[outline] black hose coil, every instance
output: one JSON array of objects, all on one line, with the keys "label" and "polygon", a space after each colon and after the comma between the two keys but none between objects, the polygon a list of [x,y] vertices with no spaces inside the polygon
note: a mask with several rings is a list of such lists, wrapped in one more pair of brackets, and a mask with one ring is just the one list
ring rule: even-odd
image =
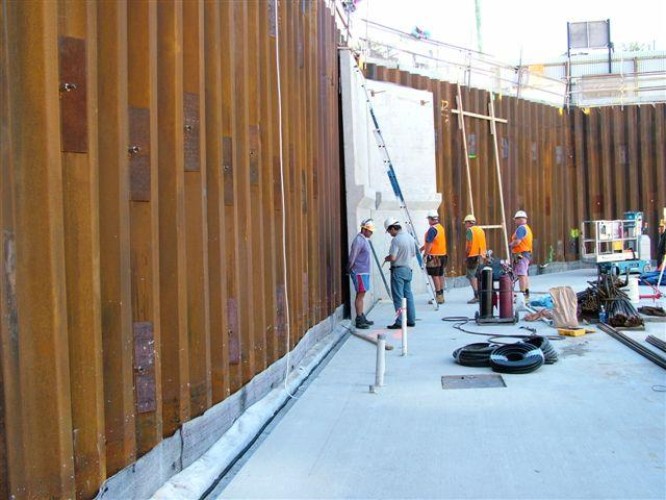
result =
[{"label": "black hose coil", "polygon": [[490,366],[490,362],[489,362],[491,354],[498,346],[497,344],[485,343],[473,343],[457,349],[453,352],[453,357],[457,363],[464,366],[481,367],[486,367]]},{"label": "black hose coil", "polygon": [[521,374],[530,373],[536,370],[544,364],[545,358],[543,351],[533,345],[524,343],[515,343],[501,346],[495,349],[490,356],[490,365],[494,372],[513,374]]},{"label": "black hose coil", "polygon": [[558,355],[551,342],[545,337],[537,335],[533,335],[523,341],[523,342],[532,345],[541,349],[544,354],[545,358],[545,364],[552,364],[558,361]]}]

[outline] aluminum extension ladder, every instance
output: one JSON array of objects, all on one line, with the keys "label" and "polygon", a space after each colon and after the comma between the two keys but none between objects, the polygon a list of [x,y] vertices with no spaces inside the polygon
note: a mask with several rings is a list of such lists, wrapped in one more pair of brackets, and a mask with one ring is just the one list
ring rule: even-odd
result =
[{"label": "aluminum extension ladder", "polygon": [[432,300],[435,310],[439,309],[433,284],[427,274],[424,260],[421,255],[418,244],[418,238],[416,234],[409,210],[401,189],[392,163],[377,119],[370,98],[370,94],[366,86],[366,80],[359,66],[355,63],[355,69],[361,77],[361,86],[364,90],[366,101],[374,125],[373,133],[381,156],[393,191],[400,203],[400,207],[403,211],[407,222],[407,229],[410,235],[414,238],[416,249],[416,257],[426,283],[426,287]]}]

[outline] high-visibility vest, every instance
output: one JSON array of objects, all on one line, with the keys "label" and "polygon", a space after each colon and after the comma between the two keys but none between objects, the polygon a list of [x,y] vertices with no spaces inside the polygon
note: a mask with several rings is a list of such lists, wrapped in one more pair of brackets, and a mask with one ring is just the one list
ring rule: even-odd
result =
[{"label": "high-visibility vest", "polygon": [[471,226],[469,230],[471,234],[471,240],[467,240],[466,247],[467,257],[472,257],[481,255],[485,255],[487,250],[486,243],[486,239],[484,230],[478,226]]},{"label": "high-visibility vest", "polygon": [[[429,253],[429,255],[434,255],[438,256],[447,255],[447,243],[446,238],[445,231],[443,227],[440,223],[438,223],[430,227],[436,229],[437,234],[432,243]],[[426,236],[427,238],[427,231]]]},{"label": "high-visibility vest", "polygon": [[[530,228],[527,224],[522,225],[526,231],[526,235],[518,245],[512,247],[512,253],[515,254],[525,252],[532,252],[533,246],[533,236],[532,232]],[[516,234],[518,227],[512,236],[512,242],[517,240]]]}]

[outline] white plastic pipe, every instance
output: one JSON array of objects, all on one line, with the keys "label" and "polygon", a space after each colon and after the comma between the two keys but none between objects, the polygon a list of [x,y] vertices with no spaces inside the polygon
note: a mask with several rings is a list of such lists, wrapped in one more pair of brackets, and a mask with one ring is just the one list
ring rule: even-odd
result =
[{"label": "white plastic pipe", "polygon": [[375,387],[384,387],[385,360],[385,347],[386,345],[385,334],[379,334],[378,337],[377,347],[376,368]]},{"label": "white plastic pipe", "polygon": [[402,308],[401,315],[402,337],[402,356],[406,355],[408,351],[407,324],[407,299],[402,297],[402,301],[401,308]]}]

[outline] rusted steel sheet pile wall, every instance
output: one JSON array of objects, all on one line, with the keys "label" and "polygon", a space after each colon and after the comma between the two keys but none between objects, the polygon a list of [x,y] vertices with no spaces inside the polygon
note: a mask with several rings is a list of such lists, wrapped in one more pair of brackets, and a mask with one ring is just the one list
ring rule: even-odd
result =
[{"label": "rusted steel sheet pile wall", "polygon": [[[0,218],[2,228],[0,450],[0,497],[91,497],[103,480],[147,452],[179,426],[229,396],[296,345],[306,330],[330,315],[344,300],[339,266],[342,248],[338,115],[337,30],[324,2],[279,2],[279,16],[274,16],[275,1],[134,1],[90,2],[86,0],[28,1],[1,0],[0,87],[1,97]],[[285,197],[281,192],[280,144],[283,154]],[[289,302],[291,336],[287,345],[286,298]],[[283,129],[280,125],[278,78],[281,85]],[[287,281],[283,280],[283,256],[287,261]]]},{"label": "rusted steel sheet pile wall", "polygon": [[[495,96],[495,115],[509,122],[497,124],[499,155],[508,228],[512,232],[513,215],[517,209],[527,210],[535,237],[535,263],[544,264],[551,261],[576,260],[580,257],[576,232],[583,220],[622,218],[625,211],[642,210],[651,229],[655,230],[661,208],[666,206],[666,105],[610,107],[588,109],[573,108],[568,111],[515,98]],[[438,190],[444,195],[440,213],[449,238],[449,274],[464,275],[464,231],[462,220],[470,209],[462,135],[458,123],[456,85],[393,69],[368,64],[365,72],[368,78],[434,92]],[[498,224],[502,221],[493,141],[488,121],[466,116],[465,121],[475,214],[480,224]],[[462,86],[463,109],[467,112],[488,116],[488,92]],[[502,254],[503,243],[500,230],[488,229],[489,247]]]}]

